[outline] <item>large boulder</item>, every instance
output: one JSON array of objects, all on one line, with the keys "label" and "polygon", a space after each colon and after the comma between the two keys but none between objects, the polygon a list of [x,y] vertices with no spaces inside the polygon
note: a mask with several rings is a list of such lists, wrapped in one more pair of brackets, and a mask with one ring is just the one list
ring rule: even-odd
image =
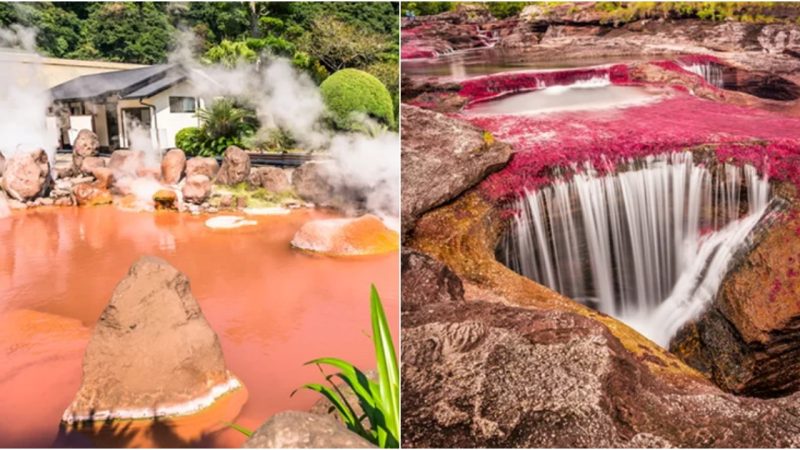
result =
[{"label": "large boulder", "polygon": [[193,175],[204,175],[211,179],[215,178],[219,169],[219,164],[214,157],[193,157],[187,161],[185,170],[187,178]]},{"label": "large boulder", "polygon": [[464,301],[464,288],[461,280],[444,264],[428,255],[418,251],[404,248],[401,256],[402,300],[401,310],[408,311],[430,304],[442,302],[459,302]]},{"label": "large boulder", "polygon": [[96,134],[90,130],[86,129],[81,129],[73,143],[72,157],[73,161],[73,167],[75,171],[82,171],[83,160],[88,157],[97,156],[100,144]]},{"label": "large boulder", "polygon": [[298,230],[290,243],[293,247],[308,251],[334,256],[349,256],[382,254],[397,250],[400,241],[398,233],[390,229],[377,217],[369,214],[356,218],[318,219],[307,222]]},{"label": "large boulder", "polygon": [[455,448],[494,447],[519,448],[620,447],[790,447],[800,445],[800,394],[773,400],[738,397],[725,393],[694,372],[673,363],[654,369],[645,364],[649,354],[642,349],[638,355],[627,350],[606,326],[588,316],[566,311],[530,309],[480,301],[440,302],[402,314],[403,447]]},{"label": "large boulder", "polygon": [[164,183],[169,184],[177,184],[180,180],[186,168],[186,157],[183,150],[175,148],[166,152],[162,159],[161,166],[161,177]]},{"label": "large boulder", "polygon": [[108,189],[97,184],[93,183],[80,183],[72,187],[72,191],[76,204],[79,206],[97,206],[110,204],[113,202],[113,198]]},{"label": "large boulder", "polygon": [[79,173],[82,175],[89,175],[93,174],[94,170],[98,168],[103,168],[107,165],[103,158],[94,156],[87,156],[89,157],[84,157],[79,168]]},{"label": "large boulder", "polygon": [[402,202],[402,225],[404,233],[412,229],[415,222],[423,213],[454,198],[486,177],[490,173],[503,167],[511,156],[511,149],[509,145],[495,141],[490,134],[462,121],[455,120],[444,115],[412,106],[402,105],[402,166],[401,170]]},{"label": "large boulder", "polygon": [[751,396],[772,397],[800,390],[800,301],[800,230],[800,206],[796,206],[771,225],[756,232],[756,244],[741,258],[724,279],[719,291],[710,307],[694,321],[686,325],[671,342],[670,349],[690,365],[703,372],[723,388],[734,393]]},{"label": "large boulder", "polygon": [[338,203],[334,187],[328,181],[332,168],[330,162],[312,161],[303,164],[292,172],[292,185],[297,195],[302,199],[320,206],[331,206]]},{"label": "large boulder", "polygon": [[250,178],[250,184],[256,187],[261,187],[271,192],[285,192],[291,190],[292,186],[286,171],[277,167],[268,166],[264,167],[255,168],[251,171]]},{"label": "large boulder", "polygon": [[211,179],[204,174],[194,174],[186,177],[182,191],[184,201],[195,204],[200,204],[209,198],[212,190],[212,186]]},{"label": "large boulder", "polygon": [[251,164],[249,155],[242,149],[236,146],[230,146],[225,151],[223,155],[223,161],[216,178],[216,183],[227,185],[233,185],[247,181],[250,173]]},{"label": "large boulder", "polygon": [[226,368],[219,339],[206,320],[190,289],[188,278],[165,261],[158,258],[146,256],[135,262],[124,279],[116,286],[111,299],[95,326],[83,359],[83,377],[79,391],[63,415],[63,421],[70,423],[79,420],[140,419],[191,414],[209,406],[224,394],[242,386],[239,380]]},{"label": "large boulder", "polygon": [[29,201],[46,194],[52,181],[49,159],[44,150],[39,149],[31,152],[18,152],[14,154],[6,161],[2,181],[2,188],[13,198],[19,201]]},{"label": "large boulder", "polygon": [[332,417],[305,412],[295,411],[284,411],[273,416],[256,430],[252,436],[246,441],[243,447],[248,448],[374,448],[375,446],[358,435],[350,431]]},{"label": "large boulder", "polygon": [[137,170],[144,165],[145,157],[144,152],[129,150],[116,150],[111,155],[107,167],[119,175],[136,176]]}]

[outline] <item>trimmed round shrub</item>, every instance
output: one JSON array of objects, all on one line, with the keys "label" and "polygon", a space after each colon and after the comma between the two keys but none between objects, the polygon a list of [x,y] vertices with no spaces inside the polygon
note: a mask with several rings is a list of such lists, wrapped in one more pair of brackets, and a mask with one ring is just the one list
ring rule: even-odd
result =
[{"label": "trimmed round shrub", "polygon": [[363,113],[376,120],[385,124],[391,128],[395,128],[393,101],[386,87],[375,77],[366,72],[355,69],[343,69],[329,76],[320,86],[321,92],[328,109],[333,113],[336,126],[342,129],[351,129],[354,123],[353,113]]},{"label": "trimmed round shrub", "polygon": [[189,154],[195,153],[199,146],[202,145],[203,137],[203,131],[197,127],[188,127],[182,129],[176,133],[175,140],[175,146],[180,149]]}]

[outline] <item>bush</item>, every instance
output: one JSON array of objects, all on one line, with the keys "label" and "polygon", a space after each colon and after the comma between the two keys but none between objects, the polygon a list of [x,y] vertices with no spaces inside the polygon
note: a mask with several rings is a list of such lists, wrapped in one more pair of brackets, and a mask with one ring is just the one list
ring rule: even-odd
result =
[{"label": "bush", "polygon": [[214,156],[222,154],[227,147],[234,145],[245,148],[244,142],[255,133],[258,127],[258,123],[253,112],[236,104],[232,99],[219,99],[209,107],[197,112],[203,123],[200,128],[190,127],[180,130],[176,135],[176,146],[184,150],[188,156]]},{"label": "bush", "polygon": [[180,130],[175,137],[175,145],[189,155],[197,155],[198,152],[203,141],[203,131],[197,127],[188,127]]},{"label": "bush", "polygon": [[328,108],[333,114],[333,121],[338,128],[348,130],[352,129],[355,120],[354,113],[362,113],[394,129],[395,125],[394,111],[392,99],[387,89],[378,79],[366,72],[355,69],[342,69],[329,77],[320,85],[321,93]]}]

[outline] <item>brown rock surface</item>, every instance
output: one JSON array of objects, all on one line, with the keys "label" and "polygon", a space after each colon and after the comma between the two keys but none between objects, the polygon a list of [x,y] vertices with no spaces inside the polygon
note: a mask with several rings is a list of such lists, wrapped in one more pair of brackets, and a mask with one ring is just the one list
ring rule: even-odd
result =
[{"label": "brown rock surface", "polygon": [[753,396],[771,397],[797,391],[800,386],[800,291],[800,207],[796,206],[767,229],[759,231],[761,235],[756,244],[727,275],[711,307],[696,320],[682,329],[671,343],[670,349],[691,365],[704,372],[723,388],[734,393]]},{"label": "brown rock surface", "polygon": [[106,167],[98,167],[93,169],[91,173],[95,177],[97,186],[108,189],[112,186],[114,182],[114,178],[113,171]]},{"label": "brown rock surface", "polygon": [[168,189],[161,189],[156,192],[153,196],[153,200],[154,204],[156,210],[178,210],[178,199],[177,194],[175,191]]},{"label": "brown rock surface", "polygon": [[144,155],[142,152],[129,150],[116,150],[111,155],[107,167],[118,173],[131,176],[135,176],[137,171],[144,163]]},{"label": "brown rock surface", "polygon": [[73,168],[77,171],[78,170],[83,171],[83,160],[88,157],[93,157],[97,155],[100,146],[98,137],[95,133],[87,129],[81,129],[72,145]]},{"label": "brown rock surface", "polygon": [[292,172],[292,184],[298,196],[305,200],[321,206],[330,206],[334,205],[338,202],[334,188],[328,182],[328,176],[331,170],[330,163],[313,161],[305,163]]},{"label": "brown rock surface", "polygon": [[473,126],[437,113],[411,106],[402,105],[402,167],[401,171],[403,232],[410,230],[421,214],[454,198],[486,177],[490,173],[503,167],[510,157],[512,151],[509,145],[495,141],[491,135]]},{"label": "brown rock surface", "polygon": [[196,175],[201,174],[206,176],[211,179],[214,178],[219,170],[219,165],[215,158],[211,157],[194,157],[187,160],[185,172],[187,178],[192,175]]},{"label": "brown rock surface", "polygon": [[236,146],[230,146],[225,151],[223,155],[223,161],[216,178],[216,183],[227,185],[233,185],[247,181],[250,173],[251,165],[249,155],[243,150]]},{"label": "brown rock surface", "polygon": [[203,174],[194,174],[186,177],[182,191],[183,197],[186,202],[197,204],[201,204],[211,195],[212,185],[210,178]]},{"label": "brown rock surface", "polygon": [[100,168],[104,168],[106,165],[104,158],[93,156],[88,156],[83,158],[80,168],[80,174],[88,175],[92,174],[95,169]]},{"label": "brown rock surface", "polygon": [[92,183],[81,183],[73,186],[72,191],[76,202],[78,206],[96,206],[110,204],[113,202],[113,198],[108,189],[99,186]]},{"label": "brown rock surface", "polygon": [[709,383],[690,376],[661,376],[648,369],[641,360],[628,352],[605,326],[584,316],[566,311],[528,309],[484,302],[430,304],[425,309],[402,314],[403,446],[443,448],[464,447],[671,447],[773,447],[800,445],[800,408],[795,396],[770,401],[737,397],[725,393]]},{"label": "brown rock surface", "polygon": [[283,192],[293,189],[286,171],[277,167],[268,166],[264,167],[255,168],[251,171],[250,178],[250,182],[253,186],[260,187],[272,192]]},{"label": "brown rock surface", "polygon": [[215,399],[211,388],[239,382],[226,368],[219,339],[207,322],[197,302],[192,295],[187,277],[166,262],[158,258],[146,256],[141,258],[133,264],[128,274],[117,286],[108,305],[95,326],[83,360],[83,376],[81,386],[73,401],[64,414],[65,421],[88,418],[92,412],[96,421],[109,416],[113,418],[151,417],[168,413],[175,415],[191,413]]},{"label": "brown rock surface", "polygon": [[52,181],[48,157],[44,150],[39,149],[31,152],[18,152],[11,156],[5,163],[2,181],[2,187],[10,197],[19,201],[29,201],[45,194],[49,188]]},{"label": "brown rock surface", "polygon": [[180,180],[186,168],[186,156],[182,149],[170,149],[163,157],[161,163],[161,177],[165,184],[177,184]]},{"label": "brown rock surface", "polygon": [[284,411],[273,416],[259,428],[255,432],[244,444],[243,448],[375,448],[372,444],[350,431],[331,417],[327,416],[297,411]]},{"label": "brown rock surface", "polygon": [[425,254],[414,250],[403,248],[401,260],[402,294],[402,302],[401,309],[406,312],[429,304],[443,302],[464,302],[464,289],[461,281],[446,265]]}]

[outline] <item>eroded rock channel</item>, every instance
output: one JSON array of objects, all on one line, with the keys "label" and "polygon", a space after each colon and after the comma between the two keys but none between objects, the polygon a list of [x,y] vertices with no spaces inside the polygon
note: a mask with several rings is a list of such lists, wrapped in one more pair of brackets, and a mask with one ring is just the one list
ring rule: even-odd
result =
[{"label": "eroded rock channel", "polygon": [[[514,67],[502,67],[503,61],[480,66],[481,50],[471,50],[460,73],[432,76],[439,59],[452,62],[457,56],[429,54],[429,66],[404,80],[410,86],[403,109],[404,179],[423,179],[422,184],[403,189],[404,205],[421,205],[430,192],[425,183],[439,187],[436,200],[406,211],[413,225],[404,229],[403,272],[403,297],[403,444],[410,447],[743,446],[799,445],[800,425],[797,414],[799,357],[798,320],[800,228],[797,173],[800,162],[800,126],[792,89],[799,73],[797,63],[780,58],[756,71],[752,49],[732,43],[723,50],[703,48],[687,27],[711,28],[675,21],[673,33],[635,35],[644,47],[590,66],[518,70],[530,60],[538,64],[549,54],[584,55],[621,43],[620,34],[594,32],[567,40],[547,36],[515,55]],[[460,23],[452,13],[426,17],[407,38],[414,41],[414,71],[423,65],[426,29],[437,29],[438,45],[447,40],[446,30],[497,29],[495,48],[513,40],[501,22],[465,12]],[[534,34],[565,24],[528,10],[512,27]],[[645,101],[614,100],[613,87],[634,88],[648,97]],[[442,160],[450,162],[445,194],[436,178],[415,176],[434,173]],[[681,43],[658,55],[654,49],[678,34]],[[432,161],[418,155],[436,154]]]}]

